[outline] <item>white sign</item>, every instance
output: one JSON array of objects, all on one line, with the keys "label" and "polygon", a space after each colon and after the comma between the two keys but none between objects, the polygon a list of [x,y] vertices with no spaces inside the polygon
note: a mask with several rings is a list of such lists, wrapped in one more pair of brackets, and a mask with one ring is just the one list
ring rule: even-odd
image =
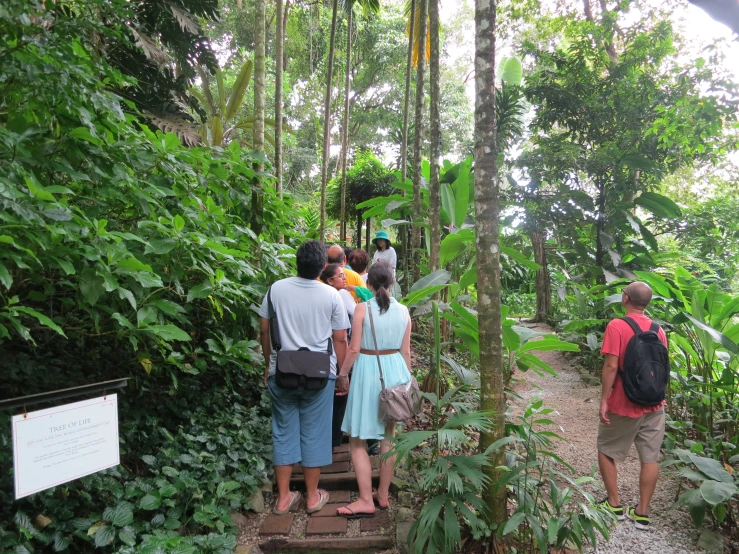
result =
[{"label": "white sign", "polygon": [[101,397],[16,416],[12,418],[15,494],[17,499],[120,464],[117,407],[117,394]]}]

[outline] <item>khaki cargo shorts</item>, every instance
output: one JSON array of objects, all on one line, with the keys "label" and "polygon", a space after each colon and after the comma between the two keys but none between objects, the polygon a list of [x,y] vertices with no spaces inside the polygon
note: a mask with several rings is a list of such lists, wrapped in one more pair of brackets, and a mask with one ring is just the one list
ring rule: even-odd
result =
[{"label": "khaki cargo shorts", "polygon": [[632,444],[635,445],[641,463],[658,463],[665,430],[665,416],[664,407],[657,411],[647,413],[638,418],[632,418],[609,413],[610,426],[600,422],[597,440],[597,449],[617,462],[623,462],[627,457]]}]

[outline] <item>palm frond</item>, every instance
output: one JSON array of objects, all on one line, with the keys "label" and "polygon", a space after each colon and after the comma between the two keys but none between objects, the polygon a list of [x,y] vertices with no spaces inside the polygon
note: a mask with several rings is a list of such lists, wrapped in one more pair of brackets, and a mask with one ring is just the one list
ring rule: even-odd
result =
[{"label": "palm frond", "polygon": [[185,145],[190,146],[195,146],[201,142],[201,136],[197,127],[193,123],[182,118],[162,116],[158,116],[149,112],[144,112],[144,114],[158,128],[165,132],[171,132],[176,134]]},{"label": "palm frond", "polygon": [[190,33],[196,35],[200,34],[201,28],[200,26],[188,11],[180,7],[178,7],[172,4],[169,4],[170,10],[182,29],[182,30]]},{"label": "palm frond", "polygon": [[131,29],[135,39],[135,45],[139,47],[144,52],[145,56],[154,62],[160,69],[166,66],[170,61],[170,56],[165,47],[158,43],[152,38],[144,34],[140,33],[136,29]]},{"label": "palm frond", "polygon": [[243,65],[240,70],[228,101],[224,116],[226,121],[228,121],[233,117],[234,117],[242,105],[243,99],[251,79],[253,64],[252,60],[247,60]]}]

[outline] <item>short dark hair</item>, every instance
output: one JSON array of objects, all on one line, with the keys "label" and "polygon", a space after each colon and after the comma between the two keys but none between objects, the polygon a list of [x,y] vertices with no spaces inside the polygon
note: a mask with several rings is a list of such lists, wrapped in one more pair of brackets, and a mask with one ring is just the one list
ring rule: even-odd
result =
[{"label": "short dark hair", "polygon": [[366,251],[359,249],[355,249],[348,258],[348,262],[354,272],[360,273],[360,274],[364,272],[369,264],[369,257]]},{"label": "short dark hair", "polygon": [[296,262],[298,275],[303,278],[313,280],[317,278],[324,269],[327,260],[326,251],[322,243],[315,240],[309,240],[302,244],[298,249],[296,255]]},{"label": "short dark hair", "polygon": [[336,263],[328,263],[322,271],[319,278],[324,283],[328,284],[328,279],[332,278],[342,271],[340,264]]},{"label": "short dark hair", "polygon": [[353,248],[349,247],[344,247],[343,249],[347,260],[349,259],[354,250]]}]

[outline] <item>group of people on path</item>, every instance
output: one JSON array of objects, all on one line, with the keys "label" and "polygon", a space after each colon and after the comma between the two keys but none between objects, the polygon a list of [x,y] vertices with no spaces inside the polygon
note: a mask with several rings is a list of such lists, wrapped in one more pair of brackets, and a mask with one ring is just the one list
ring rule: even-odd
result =
[{"label": "group of people on path", "polygon": [[[410,344],[411,322],[408,309],[391,296],[397,259],[387,234],[380,232],[373,242],[378,246],[370,269],[368,254],[360,249],[348,252],[336,244],[327,248],[318,241],[307,241],[296,251],[297,275],[274,283],[261,307],[261,343],[266,362],[265,381],[272,398],[273,458],[278,491],[274,514],[287,513],[302,497],[289,489],[294,463],[302,464],[307,494],[306,505],[308,514],[320,511],[329,500],[329,492],[319,488],[321,467],[332,463],[332,447],[341,444],[344,433],[349,435],[351,456],[358,483],[359,499],[337,510],[337,514],[350,519],[373,517],[377,509],[386,509],[395,459],[382,459],[378,491],[372,491],[372,470],[366,441],[379,442],[382,455],[389,451],[396,424],[382,422],[377,413],[381,388],[378,355],[383,357],[382,372],[388,388],[410,382]],[[657,484],[660,452],[665,430],[664,396],[669,374],[665,332],[644,313],[653,295],[647,284],[635,281],[623,289],[621,302],[627,317],[612,320],[606,328],[601,352],[605,357],[602,373],[602,392],[597,446],[599,468],[608,496],[599,504],[620,520],[630,518],[639,530],[649,529],[648,507]],[[277,385],[275,377],[277,357],[271,320],[279,321],[279,349],[290,351],[330,352],[330,374],[324,387],[316,390],[305,388],[287,389]],[[638,505],[624,508],[618,494],[617,463],[625,460],[633,443],[641,461]],[[374,318],[374,333],[367,321],[370,310]]]},{"label": "group of people on path", "polygon": [[[410,383],[410,316],[407,308],[392,297],[396,257],[387,234],[381,231],[374,240],[379,252],[368,272],[369,256],[361,249],[347,253],[338,245],[327,247],[317,241],[306,241],[296,252],[297,276],[281,280],[272,285],[259,310],[262,348],[266,363],[264,380],[272,399],[273,458],[278,492],[274,513],[285,514],[302,499],[300,493],[289,490],[294,463],[301,463],[307,492],[306,511],[310,514],[321,511],[329,500],[329,492],[319,488],[321,468],[332,463],[332,447],[341,443],[344,433],[349,435],[351,456],[358,483],[359,499],[337,510],[338,515],[351,519],[373,517],[377,509],[387,509],[389,488],[393,477],[394,459],[381,460],[378,491],[372,490],[372,469],[366,441],[380,442],[380,453],[387,453],[391,447],[388,438],[394,436],[395,424],[382,422],[378,415],[381,386],[378,356],[382,356],[382,372],[386,387]],[[286,368],[293,354],[310,356],[323,352],[328,361],[325,380],[319,375],[298,375],[299,387],[278,384],[279,358]],[[367,315],[371,310],[373,330],[367,321]],[[316,358],[319,365],[324,358]]]}]

